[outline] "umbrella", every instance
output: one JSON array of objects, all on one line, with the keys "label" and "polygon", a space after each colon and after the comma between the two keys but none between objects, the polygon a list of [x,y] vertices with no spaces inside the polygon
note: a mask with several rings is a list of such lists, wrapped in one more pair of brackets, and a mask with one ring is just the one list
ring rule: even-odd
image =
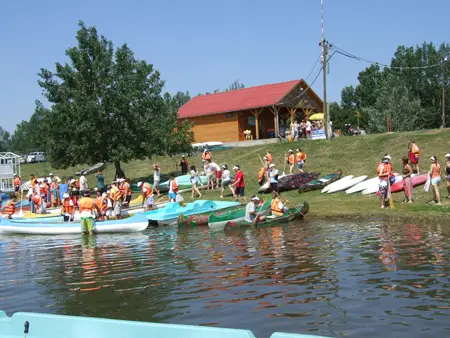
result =
[{"label": "umbrella", "polygon": [[323,120],[324,118],[324,114],[322,113],[317,113],[312,115],[307,119],[312,120]]}]

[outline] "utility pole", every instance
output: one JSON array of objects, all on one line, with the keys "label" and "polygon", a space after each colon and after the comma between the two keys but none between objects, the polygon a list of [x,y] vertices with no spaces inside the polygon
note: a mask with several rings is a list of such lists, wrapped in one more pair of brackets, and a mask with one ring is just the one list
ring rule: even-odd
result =
[{"label": "utility pole", "polygon": [[327,63],[328,43],[325,39],[324,32],[324,9],[323,0],[321,0],[321,7],[322,29],[322,39],[320,44],[322,48],[322,63],[323,69],[322,67],[323,77],[323,104],[324,124],[325,132],[327,139],[331,139],[329,128],[329,116],[328,112],[326,87]]},{"label": "utility pole", "polygon": [[442,60],[441,65],[442,63],[442,124],[441,128],[445,128],[446,126],[446,67],[447,57],[444,57]]}]

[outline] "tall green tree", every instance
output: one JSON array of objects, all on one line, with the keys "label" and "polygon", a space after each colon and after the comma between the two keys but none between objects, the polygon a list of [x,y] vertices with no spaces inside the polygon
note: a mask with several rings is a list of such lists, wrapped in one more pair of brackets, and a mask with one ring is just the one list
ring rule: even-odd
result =
[{"label": "tall green tree", "polygon": [[10,150],[10,146],[11,140],[10,133],[1,127],[0,128],[0,150],[1,152],[5,152]]},{"label": "tall green tree", "polygon": [[[67,49],[66,54],[70,61],[64,64],[56,63],[55,73],[41,68],[39,84],[43,88],[44,95],[52,105],[48,109],[42,108],[46,129],[48,158],[57,169],[84,163],[110,162],[115,165],[116,175],[124,176],[120,162],[128,162],[135,159],[141,159],[169,152],[167,139],[178,128],[176,111],[169,110],[161,94],[164,83],[160,78],[160,74],[153,66],[145,61],[136,59],[131,49],[125,44],[115,49],[112,42],[103,36],[99,36],[95,27],[87,27],[80,21],[76,38],[77,46]],[[186,144],[190,144],[191,140],[188,136],[183,139]]]}]

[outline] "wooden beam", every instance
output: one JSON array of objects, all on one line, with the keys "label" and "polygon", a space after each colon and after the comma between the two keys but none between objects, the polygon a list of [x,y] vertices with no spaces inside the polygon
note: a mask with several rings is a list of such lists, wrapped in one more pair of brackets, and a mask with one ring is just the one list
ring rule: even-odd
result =
[{"label": "wooden beam", "polygon": [[278,107],[272,106],[270,109],[274,116],[274,123],[275,137],[277,138],[279,133],[278,118]]},{"label": "wooden beam", "polygon": [[263,110],[263,108],[259,108],[261,109],[250,110],[251,114],[255,117],[255,122],[256,136],[255,134],[257,141],[259,138],[259,117]]},{"label": "wooden beam", "polygon": [[288,111],[290,115],[291,124],[295,123],[294,122],[294,117],[297,110],[297,108],[288,108]]}]

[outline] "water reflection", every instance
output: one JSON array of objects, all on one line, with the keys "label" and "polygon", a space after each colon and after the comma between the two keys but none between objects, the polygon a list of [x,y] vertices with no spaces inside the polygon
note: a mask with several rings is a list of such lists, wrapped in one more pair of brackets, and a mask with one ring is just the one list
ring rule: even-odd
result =
[{"label": "water reflection", "polygon": [[310,222],[281,227],[224,234],[210,232],[206,229],[191,229],[177,233],[176,229],[154,229],[142,234],[106,236],[38,237],[0,237],[0,307],[8,312],[35,311],[187,324],[215,325],[250,329],[259,336],[265,337],[274,331],[303,332],[333,336],[342,335],[396,336],[409,335],[433,336],[446,334],[450,328],[448,245],[449,235],[447,226],[404,224]]}]

